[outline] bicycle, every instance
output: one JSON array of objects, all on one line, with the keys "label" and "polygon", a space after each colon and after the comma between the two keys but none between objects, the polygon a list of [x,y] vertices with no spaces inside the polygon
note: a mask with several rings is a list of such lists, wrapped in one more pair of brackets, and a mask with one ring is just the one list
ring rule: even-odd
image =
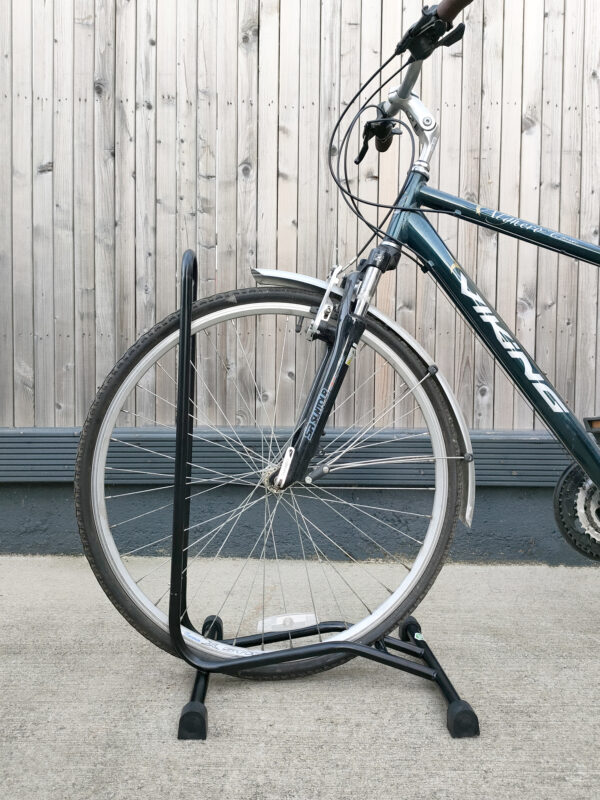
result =
[{"label": "bicycle", "polygon": [[[244,657],[265,651],[271,632],[283,632],[276,647],[291,646],[304,630],[314,628],[314,641],[376,642],[408,615],[426,594],[441,568],[459,518],[470,526],[474,507],[475,471],[468,429],[448,384],[431,358],[413,338],[371,305],[382,274],[396,268],[404,252],[437,282],[574,460],[557,487],[556,508],[560,529],[583,554],[600,560],[600,452],[593,438],[600,420],[588,420],[586,431],[448,249],[425,215],[440,212],[600,266],[599,247],[428,187],[429,165],[439,137],[437,122],[413,91],[425,59],[438,46],[450,46],[462,37],[464,26],[439,26],[432,9],[403,38],[395,52],[356,94],[354,101],[397,55],[412,53],[397,73],[407,69],[403,82],[376,106],[377,118],[365,124],[360,161],[373,138],[380,153],[387,150],[402,126],[417,137],[420,147],[397,198],[387,209],[387,229],[367,221],[349,187],[348,152],[352,132],[382,83],[352,119],[329,166],[345,200],[372,231],[381,240],[357,266],[334,267],[327,282],[278,270],[256,270],[257,287],[232,291],[197,301],[192,310],[194,394],[187,560],[188,597],[181,623],[184,642],[197,657],[216,662],[239,658],[239,676],[257,678],[297,677],[333,667],[350,656],[332,654],[245,670]],[[179,313],[157,324],[125,353],[101,387],[83,428],[77,461],[76,492],[78,519],[85,552],[105,592],[130,623],[156,645],[174,654],[166,610],[169,598],[169,527],[173,473]],[[323,619],[347,620],[344,629],[329,636]],[[223,642],[210,635],[222,619],[230,638]],[[443,0],[438,9],[463,10],[465,0]],[[200,634],[191,622],[199,610],[209,621]],[[256,648],[243,646],[250,635],[261,640]],[[332,142],[350,108],[350,103],[332,133]],[[395,120],[402,110],[411,125]]]}]

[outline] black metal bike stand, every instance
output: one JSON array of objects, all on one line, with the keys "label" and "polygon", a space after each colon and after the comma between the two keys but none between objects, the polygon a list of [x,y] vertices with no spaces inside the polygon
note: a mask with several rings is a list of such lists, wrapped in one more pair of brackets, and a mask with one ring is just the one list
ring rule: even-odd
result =
[{"label": "black metal bike stand", "polygon": [[[197,294],[197,262],[195,254],[189,250],[183,255],[181,281],[181,312],[177,388],[177,408],[172,551],[169,611],[169,629],[173,644],[179,655],[197,671],[190,702],[185,705],[180,716],[178,739],[207,739],[207,711],[205,702],[210,673],[236,674],[241,670],[239,658],[214,661],[200,659],[183,638],[182,627],[195,631],[187,613],[187,563],[190,498],[188,487],[191,481],[193,417],[192,408],[195,386],[195,342],[191,332],[192,306]],[[400,638],[386,636],[371,645],[345,641],[326,641],[285,650],[265,651],[243,658],[243,671],[287,661],[295,661],[334,653],[361,656],[437,683],[448,703],[447,728],[454,738],[477,736],[479,732],[478,718],[470,705],[460,697],[422,636],[419,624],[413,617],[408,617],[400,627]],[[264,633],[236,638],[235,645],[239,647],[256,647],[281,641],[346,630],[350,625],[343,621],[331,621],[291,631]],[[217,616],[208,616],[204,621],[201,632],[204,637],[230,644],[234,642],[225,638],[222,621]],[[389,651],[396,651],[420,659],[423,663],[396,655]]]}]

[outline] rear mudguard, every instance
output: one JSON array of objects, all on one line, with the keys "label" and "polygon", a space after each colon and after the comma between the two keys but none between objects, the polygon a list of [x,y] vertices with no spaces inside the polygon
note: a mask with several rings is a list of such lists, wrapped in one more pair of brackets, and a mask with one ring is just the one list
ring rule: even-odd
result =
[{"label": "rear mudguard", "polygon": [[[324,292],[327,285],[325,281],[305,275],[277,270],[260,270],[252,270],[252,274],[257,283],[271,285],[287,285],[303,288],[309,287]],[[464,454],[473,454],[470,437],[462,412],[444,376],[439,371],[434,376],[453,413],[458,431],[461,438],[461,449]],[[462,462],[462,468],[464,472],[464,483],[467,488],[467,494],[463,496],[460,517],[466,525],[471,526],[474,508],[475,496],[475,470],[473,458]],[[373,316],[390,329],[417,353],[428,366],[433,365],[434,361],[418,342],[395,322],[384,315],[378,309],[371,307],[370,312]],[[337,287],[333,289],[333,294],[341,296],[341,290]]]}]

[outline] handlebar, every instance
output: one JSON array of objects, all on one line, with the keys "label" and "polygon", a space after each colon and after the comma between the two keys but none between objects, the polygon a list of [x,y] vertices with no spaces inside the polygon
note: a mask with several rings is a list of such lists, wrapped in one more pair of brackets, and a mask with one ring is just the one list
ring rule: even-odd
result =
[{"label": "handlebar", "polygon": [[383,152],[388,150],[393,140],[394,124],[391,120],[402,110],[406,112],[413,128],[419,139],[422,149],[419,159],[426,167],[436,145],[439,135],[435,120],[418,98],[412,91],[419,77],[423,62],[437,47],[449,47],[458,42],[464,35],[465,27],[462,22],[454,28],[451,21],[473,0],[443,0],[440,4],[423,8],[422,17],[406,32],[396,48],[395,54],[400,55],[408,51],[412,54],[406,63],[407,71],[402,84],[390,92],[388,100],[379,104],[377,119],[367,122],[364,127],[362,148],[354,163],[359,164],[367,153],[370,139],[375,138],[376,151]]},{"label": "handlebar", "polygon": [[437,7],[437,16],[446,23],[451,23],[458,14],[472,2],[472,0],[441,0]]}]

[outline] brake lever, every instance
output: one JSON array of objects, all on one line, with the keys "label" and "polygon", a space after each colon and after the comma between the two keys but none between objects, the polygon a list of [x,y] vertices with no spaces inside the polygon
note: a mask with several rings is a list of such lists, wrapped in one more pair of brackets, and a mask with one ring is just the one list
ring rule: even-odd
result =
[{"label": "brake lever", "polygon": [[358,156],[353,160],[356,165],[360,164],[366,155],[368,151],[369,147],[369,142],[370,136],[368,137],[363,133],[363,144]]},{"label": "brake lever", "polygon": [[465,23],[460,23],[438,42],[437,47],[449,47],[453,45],[462,39],[464,35],[465,31]]},{"label": "brake lever", "polygon": [[[367,153],[369,148],[369,141],[374,137],[378,137],[382,139],[387,139],[394,128],[395,122],[382,116],[375,120],[371,120],[366,122],[363,129],[363,144],[358,156],[353,160],[357,166],[363,160]],[[379,107],[378,114],[382,113]]]},{"label": "brake lever", "polygon": [[439,46],[450,46],[462,39],[465,29],[464,22],[454,27],[439,19],[436,14],[437,6],[423,8],[423,15],[420,20],[411,27],[396,46],[395,54],[400,55],[409,50],[414,61],[427,59]]}]

